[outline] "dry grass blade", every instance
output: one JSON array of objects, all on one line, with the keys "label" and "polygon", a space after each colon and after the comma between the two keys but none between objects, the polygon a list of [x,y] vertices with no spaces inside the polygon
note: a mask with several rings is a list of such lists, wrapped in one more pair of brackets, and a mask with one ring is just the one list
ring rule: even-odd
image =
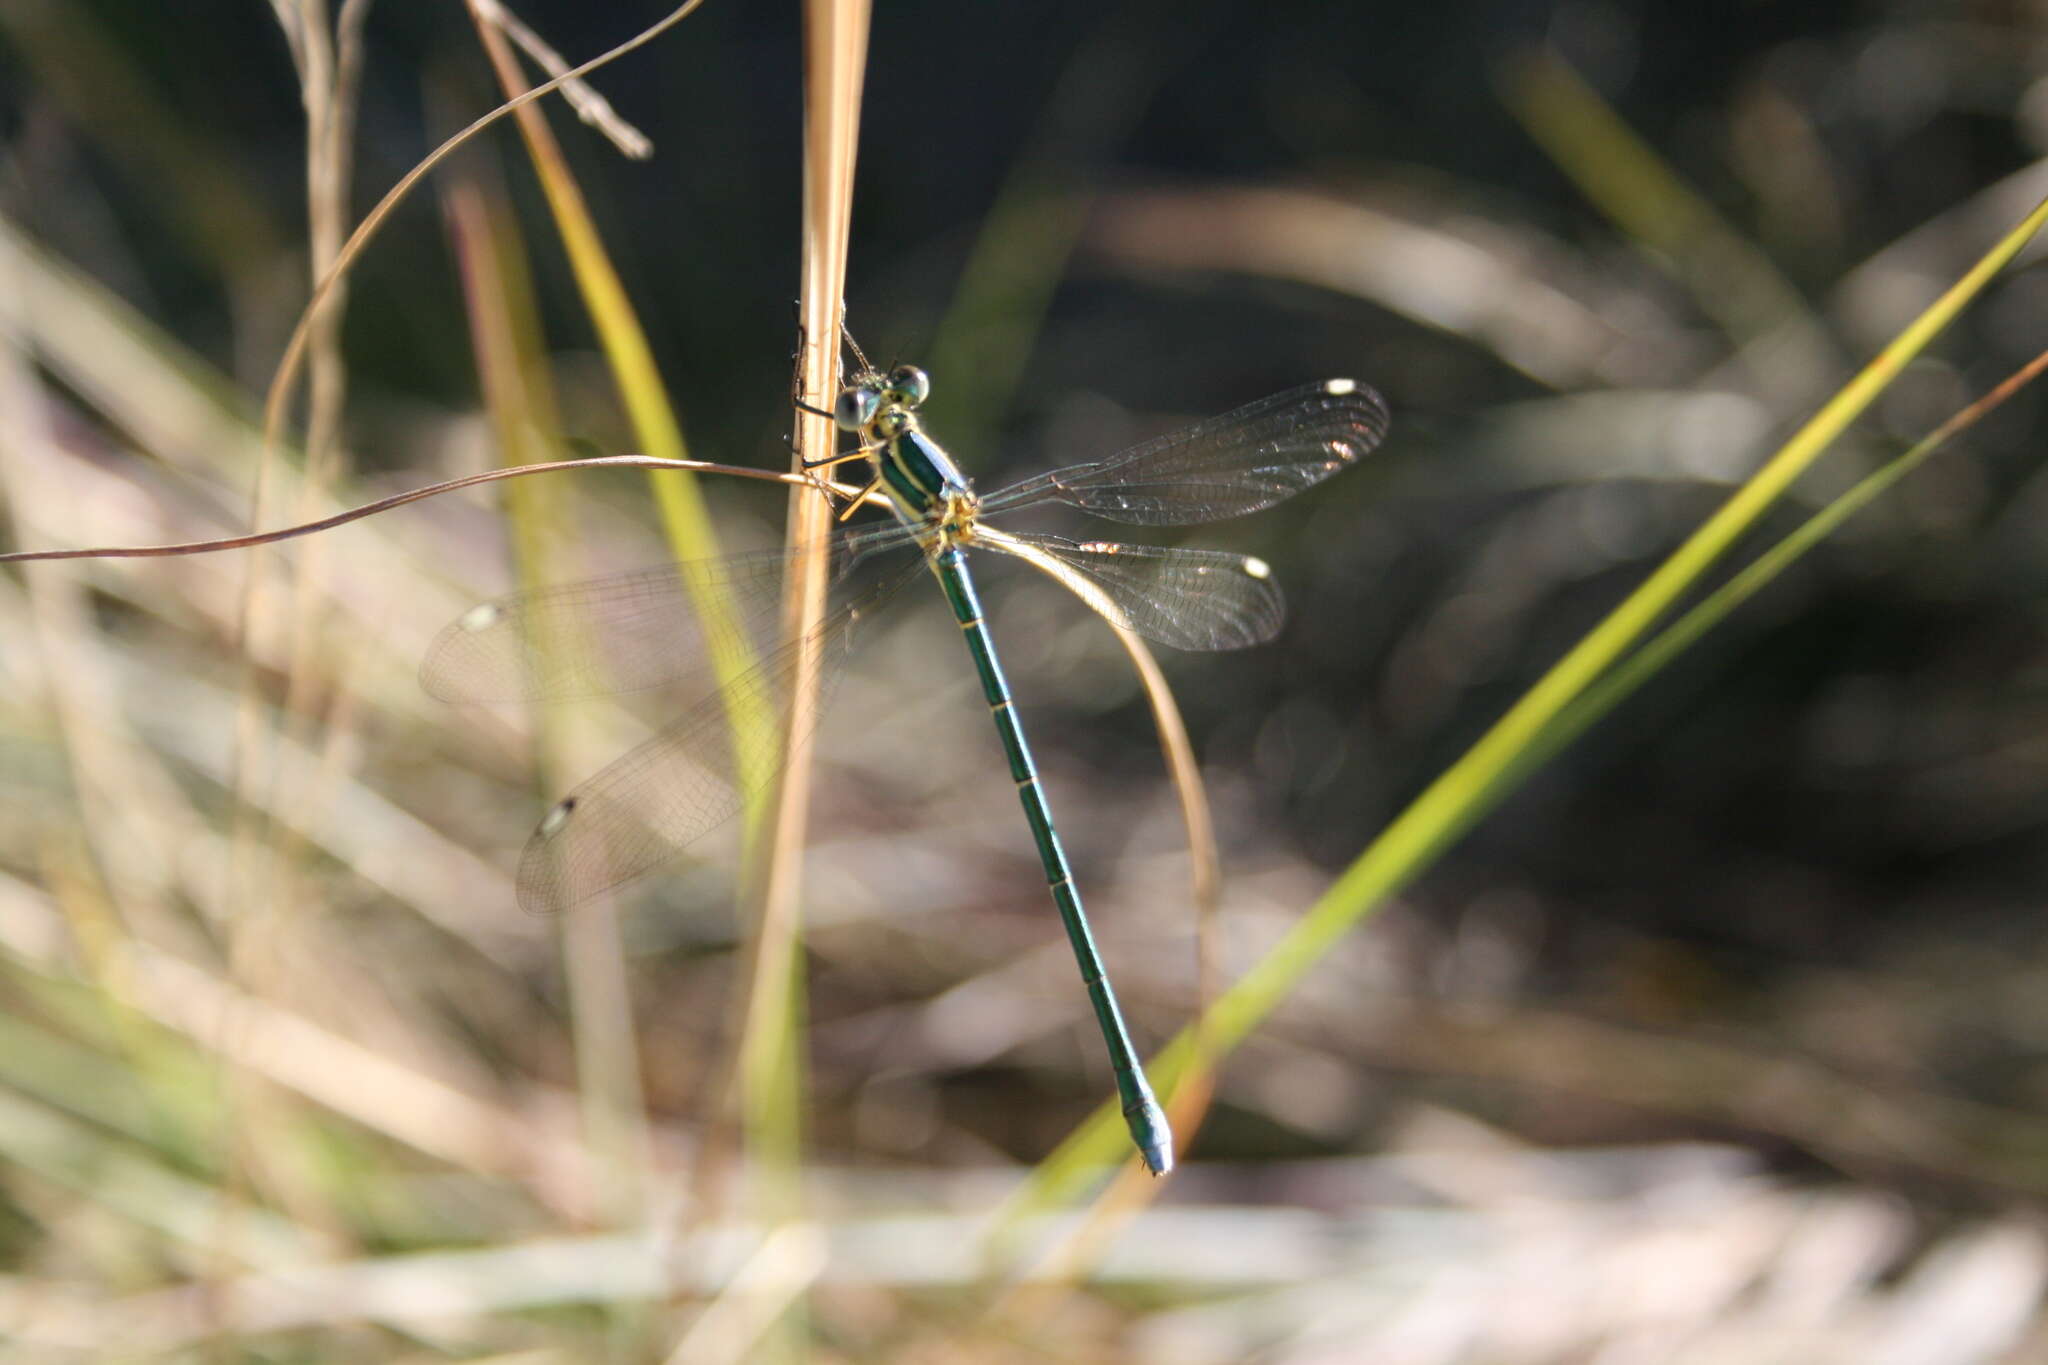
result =
[{"label": "dry grass blade", "polygon": [[[791,579],[784,611],[784,638],[811,641],[794,684],[786,732],[792,739],[763,838],[753,847],[750,871],[755,911],[748,986],[736,1060],[745,1132],[758,1166],[760,1207],[773,1219],[795,1216],[801,1163],[802,1029],[800,875],[807,828],[818,673],[815,629],[825,610],[825,557],[811,554],[806,572]],[[836,389],[848,237],[869,15],[866,0],[811,0],[805,7],[805,134],[799,386],[804,399],[825,407]],[[800,492],[791,497],[785,543],[793,550],[821,548],[832,523],[829,502]],[[836,432],[827,418],[798,411],[793,469],[832,454]]]},{"label": "dry grass blade", "polygon": [[[324,583],[324,547],[317,543],[292,564],[288,620],[280,626],[261,555],[246,560],[236,639],[242,643],[228,788],[233,801],[226,934],[229,971],[255,1001],[289,989],[278,965],[291,918],[309,899],[298,875],[306,848],[290,831],[305,824],[303,811],[324,804],[332,788],[329,764],[310,785],[287,789],[278,765],[265,762],[268,721],[254,652],[281,628],[289,641],[282,725],[299,730],[307,742],[323,732],[334,756],[346,737],[347,689],[338,661],[317,658],[329,596]],[[333,267],[345,229],[363,9],[352,4],[332,31],[324,4],[305,3],[279,15],[293,39],[305,113],[306,187],[313,288]],[[318,1219],[332,1207],[326,1193],[277,1169],[270,1154],[288,1147],[286,1128],[293,1120],[284,1092],[269,1091],[262,1079],[237,1065],[233,1048],[223,1048],[225,1130],[236,1158],[229,1189],[239,1193],[242,1182],[269,1183],[302,1216]],[[308,339],[310,395],[299,509],[310,507],[336,471],[347,372],[339,342],[344,294],[337,289]],[[267,518],[265,463],[260,468],[249,522],[258,526]],[[230,1014],[229,1036],[249,1022],[248,1010]],[[222,1246],[234,1237],[233,1220],[222,1219]]]},{"label": "dry grass blade", "polygon": [[801,1295],[812,1286],[827,1263],[827,1244],[818,1226],[790,1221],[774,1228],[753,1255],[721,1284],[719,1297],[689,1328],[666,1358],[668,1365],[706,1365],[753,1360],[763,1338]]},{"label": "dry grass blade", "polygon": [[1359,297],[1426,327],[1461,337],[1542,384],[1563,389],[1622,382],[1630,378],[1622,358],[1644,348],[1643,317],[1613,320],[1563,265],[1564,249],[1524,225],[1511,234],[1492,223],[1480,234],[1446,205],[1422,220],[1327,192],[1263,186],[1196,186],[1183,188],[1135,187],[1104,195],[1088,226],[1087,244],[1094,253],[1126,269],[1241,274],[1299,283],[1340,296]]}]

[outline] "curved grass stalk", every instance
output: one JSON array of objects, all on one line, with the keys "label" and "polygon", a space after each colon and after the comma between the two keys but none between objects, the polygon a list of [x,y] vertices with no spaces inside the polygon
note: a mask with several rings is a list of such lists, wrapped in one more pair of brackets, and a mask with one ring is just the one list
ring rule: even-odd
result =
[{"label": "curved grass stalk", "polygon": [[[1191,895],[1197,919],[1197,1020],[1189,1068],[1164,1102],[1177,1143],[1176,1165],[1194,1140],[1213,1098],[1213,1050],[1202,1023],[1214,991],[1217,922],[1220,911],[1221,868],[1211,811],[1190,737],[1165,675],[1144,638],[1100,611],[1094,611],[1126,650],[1144,688],[1181,809],[1189,843]],[[1168,1186],[1137,1162],[1125,1160],[1107,1192],[1069,1233],[1042,1254],[1037,1267],[1023,1278],[1023,1285],[992,1303],[986,1316],[990,1321],[1027,1322],[1047,1310],[1084,1275],[1116,1233],[1159,1197]],[[1069,570],[1040,556],[1019,556],[1089,602],[1090,594]]]},{"label": "curved grass stalk", "polygon": [[[1221,870],[1211,811],[1190,736],[1164,673],[1142,635],[1118,621],[1118,608],[1106,601],[1098,588],[1070,566],[1026,542],[985,527],[981,535],[1046,575],[1080,599],[1113,632],[1131,660],[1152,711],[1163,754],[1181,808],[1189,845],[1191,896],[1197,916],[1198,1004],[1205,1012],[1212,992],[1215,922],[1220,903]],[[1181,1150],[1189,1143],[1207,1108],[1207,1088],[1189,1083],[1170,1113]],[[1156,1179],[1137,1180],[1138,1166],[1128,1170],[1136,1189],[1161,1189]]]}]

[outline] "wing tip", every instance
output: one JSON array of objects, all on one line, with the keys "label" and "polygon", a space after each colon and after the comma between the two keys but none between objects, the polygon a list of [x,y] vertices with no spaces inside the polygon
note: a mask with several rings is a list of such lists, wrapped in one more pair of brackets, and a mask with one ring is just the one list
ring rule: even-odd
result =
[{"label": "wing tip", "polygon": [[1320,390],[1328,398],[1346,401],[1346,405],[1354,409],[1362,407],[1364,432],[1360,448],[1346,456],[1347,462],[1360,458],[1378,446],[1384,438],[1391,423],[1391,412],[1385,398],[1372,386],[1351,378],[1336,378],[1321,382]]}]

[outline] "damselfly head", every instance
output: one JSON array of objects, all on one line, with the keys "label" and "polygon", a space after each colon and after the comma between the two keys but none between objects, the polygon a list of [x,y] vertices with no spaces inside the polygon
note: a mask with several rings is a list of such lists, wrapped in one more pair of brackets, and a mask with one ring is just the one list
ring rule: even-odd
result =
[{"label": "damselfly head", "polygon": [[885,375],[872,370],[856,375],[835,401],[833,414],[836,425],[849,433],[870,433],[882,440],[891,440],[915,424],[909,414],[929,395],[930,383],[925,371],[913,366],[898,366]]}]

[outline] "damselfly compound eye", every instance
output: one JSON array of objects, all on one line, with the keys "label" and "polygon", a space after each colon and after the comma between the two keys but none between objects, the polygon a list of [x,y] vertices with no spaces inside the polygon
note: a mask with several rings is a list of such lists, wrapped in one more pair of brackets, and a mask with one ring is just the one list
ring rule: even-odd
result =
[{"label": "damselfly compound eye", "polygon": [[930,386],[928,375],[922,369],[912,366],[900,366],[890,372],[889,379],[889,394],[896,401],[907,407],[917,407],[928,397]]},{"label": "damselfly compound eye", "polygon": [[873,388],[853,387],[842,390],[834,405],[834,422],[841,430],[857,433],[873,420],[881,405],[881,397]]}]

